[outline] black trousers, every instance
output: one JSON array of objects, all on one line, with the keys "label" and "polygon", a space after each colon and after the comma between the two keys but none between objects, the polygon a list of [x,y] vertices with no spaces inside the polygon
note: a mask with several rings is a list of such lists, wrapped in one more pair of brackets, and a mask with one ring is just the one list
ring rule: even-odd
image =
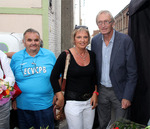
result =
[{"label": "black trousers", "polygon": [[10,112],[10,129],[15,129],[13,128],[18,127],[18,123],[17,110],[13,110],[13,108]]}]

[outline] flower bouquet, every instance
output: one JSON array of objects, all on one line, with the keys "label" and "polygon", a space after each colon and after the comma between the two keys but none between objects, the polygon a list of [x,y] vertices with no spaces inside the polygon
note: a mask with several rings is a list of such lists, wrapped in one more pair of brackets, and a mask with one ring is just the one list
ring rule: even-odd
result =
[{"label": "flower bouquet", "polygon": [[111,125],[110,129],[145,129],[146,126],[144,125],[139,124],[129,120],[123,119],[120,120],[115,122]]},{"label": "flower bouquet", "polygon": [[0,106],[1,106],[9,101],[12,97],[14,93],[13,94],[14,87],[9,85],[9,82],[5,82],[4,80],[0,79]]}]

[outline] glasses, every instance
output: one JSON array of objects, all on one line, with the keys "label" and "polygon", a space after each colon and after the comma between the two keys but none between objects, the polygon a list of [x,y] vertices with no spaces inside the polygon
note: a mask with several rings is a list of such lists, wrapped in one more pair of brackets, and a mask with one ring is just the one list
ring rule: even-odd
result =
[{"label": "glasses", "polygon": [[113,22],[111,21],[106,21],[108,20],[104,21],[100,21],[96,24],[99,26],[104,25],[102,24],[106,25],[110,25],[109,24]]},{"label": "glasses", "polygon": [[75,25],[75,29],[83,28],[88,29],[88,27],[86,26],[79,26]]}]

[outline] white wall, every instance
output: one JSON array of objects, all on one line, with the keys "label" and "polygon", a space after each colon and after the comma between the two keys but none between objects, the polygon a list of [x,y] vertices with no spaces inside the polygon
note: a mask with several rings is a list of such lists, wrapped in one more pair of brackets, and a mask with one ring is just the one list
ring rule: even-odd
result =
[{"label": "white wall", "polygon": [[17,15],[13,14],[0,14],[0,31],[5,32],[11,32],[20,33],[24,33],[25,30],[29,28],[33,28],[40,32],[41,38],[42,36],[42,16],[40,15],[19,15],[15,14]]},{"label": "white wall", "polygon": [[55,54],[57,58],[58,56],[61,52],[61,0],[52,0],[52,8],[49,8],[49,49],[53,51]]},{"label": "white wall", "polygon": [[7,4],[7,7],[11,7],[26,8],[37,7],[41,7],[41,0],[0,0],[0,7],[6,7]]}]

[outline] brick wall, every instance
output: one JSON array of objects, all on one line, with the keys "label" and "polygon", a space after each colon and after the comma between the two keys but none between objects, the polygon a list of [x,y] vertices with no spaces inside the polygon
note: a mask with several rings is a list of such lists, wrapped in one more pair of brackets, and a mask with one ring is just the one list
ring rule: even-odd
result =
[{"label": "brick wall", "polygon": [[128,9],[129,5],[126,6],[126,7],[115,16],[115,29],[120,32],[123,33],[128,34],[128,20],[129,22]]},{"label": "brick wall", "polygon": [[54,53],[56,56],[57,58],[58,56],[61,52],[61,0],[52,0],[52,4],[50,5],[53,5],[49,7],[49,49],[54,52]]}]

